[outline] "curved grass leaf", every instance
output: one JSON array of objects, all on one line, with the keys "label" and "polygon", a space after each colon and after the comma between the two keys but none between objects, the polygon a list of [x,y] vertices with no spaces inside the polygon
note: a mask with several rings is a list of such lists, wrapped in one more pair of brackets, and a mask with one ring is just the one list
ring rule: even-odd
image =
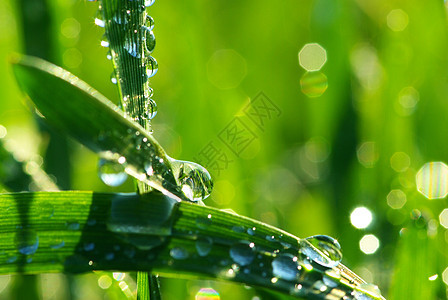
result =
[{"label": "curved grass leaf", "polygon": [[[0,274],[56,272],[76,273],[96,270],[151,271],[167,277],[201,278],[206,277],[238,282],[266,288],[299,298],[354,299],[354,295],[370,297],[365,299],[380,299],[362,288],[363,281],[340,263],[332,268],[322,266],[306,258],[302,253],[303,245],[298,238],[278,229],[251,219],[223,211],[186,202],[179,202],[158,192],[143,195],[133,194],[111,194],[88,192],[40,192],[4,194],[0,195],[0,211],[4,212],[0,222]],[[279,262],[280,257],[283,264],[280,269],[274,270],[275,261]]]},{"label": "curved grass leaf", "polygon": [[[75,138],[93,151],[98,153],[104,158],[123,164],[127,173],[152,187],[178,199],[186,199],[173,174],[170,159],[154,137],[133,121],[118,107],[86,83],[64,69],[36,57],[22,56],[14,59],[14,72],[21,88],[27,93],[38,109],[52,125]],[[150,166],[151,174],[147,171]]]}]

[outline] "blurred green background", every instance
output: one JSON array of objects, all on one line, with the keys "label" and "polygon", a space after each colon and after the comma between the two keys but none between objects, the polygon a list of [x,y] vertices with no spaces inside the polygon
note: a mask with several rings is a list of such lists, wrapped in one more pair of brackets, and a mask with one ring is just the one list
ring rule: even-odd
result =
[{"label": "blurred green background", "polygon": [[[215,188],[206,205],[231,209],[239,213],[279,227],[300,237],[321,234],[331,235],[341,241],[344,257],[343,262],[367,281],[377,283],[387,299],[446,299],[448,279],[447,242],[448,210],[444,212],[448,185],[448,126],[448,79],[447,8],[442,1],[287,0],[283,1],[158,1],[148,11],[155,21],[156,48],[153,55],[159,62],[159,71],[151,80],[159,110],[153,121],[154,135],[173,158],[202,161],[214,176]],[[106,59],[107,49],[99,46],[104,30],[93,23],[99,3],[82,0],[13,1],[0,0],[0,137],[18,159],[42,162],[63,188],[100,191],[129,192],[135,190],[131,179],[119,187],[109,188],[97,177],[97,156],[71,140],[49,147],[49,133],[42,133],[28,104],[15,83],[8,60],[12,52],[34,52],[72,72],[118,104],[118,88],[111,83],[112,63]],[[129,299],[133,298],[119,287],[123,275],[100,272],[78,276],[44,275],[37,280],[42,299]],[[193,299],[200,288],[212,287],[225,299],[267,299],[252,288],[225,283],[176,279],[162,279],[163,299]],[[0,299],[13,299],[16,294],[12,276],[0,276]],[[61,158],[68,148],[70,155],[69,165]],[[31,26],[38,19],[47,21],[41,27]],[[126,282],[132,289],[133,277],[127,274]],[[42,159],[46,151],[52,153],[49,159]],[[242,132],[246,134],[238,140],[234,134]]]}]

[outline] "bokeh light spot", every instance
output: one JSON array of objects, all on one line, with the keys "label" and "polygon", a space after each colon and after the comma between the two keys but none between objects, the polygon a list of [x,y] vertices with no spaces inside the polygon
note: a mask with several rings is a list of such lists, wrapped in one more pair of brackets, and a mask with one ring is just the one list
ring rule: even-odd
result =
[{"label": "bokeh light spot", "polygon": [[387,196],[387,203],[391,208],[396,209],[401,209],[405,204],[407,200],[406,197],[406,195],[402,190],[398,189],[393,189],[395,190],[391,190]]},{"label": "bokeh light spot", "polygon": [[379,154],[375,142],[365,142],[358,147],[357,152],[358,161],[365,167],[368,168],[372,168],[375,164],[379,158]]},{"label": "bokeh light spot", "polygon": [[403,172],[407,170],[409,168],[410,164],[410,158],[406,153],[402,152],[396,152],[391,156],[390,161],[391,166],[394,171],[399,172]]},{"label": "bokeh light spot", "polygon": [[246,60],[242,57],[239,53],[232,49],[222,49],[217,51],[212,55],[207,64],[207,73],[209,81],[219,89],[227,89],[236,88],[246,76],[247,72]]},{"label": "bokeh light spot", "polygon": [[358,79],[361,86],[368,90],[373,90],[377,89],[380,85],[382,81],[383,77],[383,73],[381,65],[378,58],[377,52],[375,48],[367,44],[361,44],[356,46],[355,46],[351,53],[350,60],[354,73]]},{"label": "bokeh light spot", "polygon": [[446,268],[445,269],[442,274],[442,279],[445,284],[448,285],[448,267]]},{"label": "bokeh light spot", "polygon": [[220,296],[218,292],[211,288],[203,288],[199,290],[195,297],[195,300],[220,300]]},{"label": "bokeh light spot", "polygon": [[326,51],[323,47],[316,43],[307,44],[300,50],[298,55],[299,59],[299,64],[307,71],[319,71],[323,67],[327,60],[327,56]]},{"label": "bokeh light spot", "polygon": [[408,116],[411,115],[414,111],[418,102],[419,102],[420,98],[419,92],[413,87],[409,86],[410,87],[406,87],[401,90],[398,96],[398,100],[399,106],[397,110],[398,113],[404,116]]},{"label": "bokeh light spot", "polygon": [[306,72],[302,77],[300,81],[301,90],[307,97],[314,98],[319,97],[327,90],[328,86],[328,80],[326,76],[321,72]]},{"label": "bokeh light spot", "polygon": [[444,209],[440,214],[439,217],[439,221],[440,223],[443,227],[448,229],[448,209]]},{"label": "bokeh light spot", "polygon": [[406,12],[405,12],[401,9],[393,9],[395,10],[391,10],[387,16],[387,24],[390,29],[396,32],[402,31],[407,27],[409,22],[409,18]]},{"label": "bokeh light spot", "polygon": [[365,207],[356,207],[350,215],[350,219],[351,223],[355,228],[362,229],[366,228],[371,224],[373,217],[371,211]]},{"label": "bokeh light spot", "polygon": [[328,142],[324,139],[320,137],[314,137],[312,138],[306,142],[305,147],[305,154],[308,159],[312,162],[316,163],[325,161],[328,157],[330,153],[330,146]]},{"label": "bokeh light spot", "polygon": [[379,239],[374,235],[373,234],[369,234],[363,236],[360,241],[359,244],[361,251],[365,253],[366,254],[371,254],[375,253],[378,249],[380,245]]},{"label": "bokeh light spot", "polygon": [[82,63],[83,59],[82,53],[77,49],[75,48],[68,48],[63,54],[63,64],[69,68],[77,68]]},{"label": "bokeh light spot", "polygon": [[126,274],[121,272],[114,272],[113,274],[113,278],[117,281],[119,281],[124,280],[124,279],[126,276]]},{"label": "bokeh light spot", "polygon": [[103,289],[107,289],[111,286],[112,282],[112,279],[107,275],[103,275],[98,278],[98,286]]},{"label": "bokeh light spot", "polygon": [[429,162],[424,165],[418,172],[416,176],[416,182],[418,191],[422,194],[429,199],[438,199],[446,197],[448,193],[448,186],[447,182],[448,178],[448,166],[442,162]]},{"label": "bokeh light spot", "polygon": [[435,274],[431,276],[427,279],[430,281],[434,281],[438,278],[438,274]]},{"label": "bokeh light spot", "polygon": [[77,38],[79,35],[81,30],[81,26],[79,22],[76,19],[72,18],[67,18],[62,22],[61,27],[61,32],[64,37],[69,38]]}]

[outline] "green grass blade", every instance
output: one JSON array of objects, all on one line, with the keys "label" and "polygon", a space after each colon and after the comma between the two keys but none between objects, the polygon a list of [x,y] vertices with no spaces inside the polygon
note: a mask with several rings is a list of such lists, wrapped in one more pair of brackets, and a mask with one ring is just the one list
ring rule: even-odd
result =
[{"label": "green grass blade", "polygon": [[[23,56],[15,60],[13,69],[20,86],[29,96],[39,110],[51,124],[75,138],[93,151],[98,153],[107,159],[123,163],[126,167],[126,172],[156,189],[161,190],[176,198],[183,199],[184,195],[172,173],[171,163],[166,153],[153,136],[136,123],[131,121],[128,116],[110,101],[83,81],[67,71],[46,61],[35,57]],[[158,174],[153,175],[150,180],[146,173],[146,167],[149,163],[154,170],[158,170]],[[125,164],[119,158],[126,158]]]},{"label": "green grass blade", "polygon": [[[77,273],[95,270],[150,271],[169,277],[198,278],[216,278],[266,288],[297,297],[317,298],[330,297],[337,299],[356,293],[369,293],[362,289],[362,280],[341,264],[333,268],[324,268],[303,256],[298,238],[278,229],[245,217],[215,209],[184,202],[177,202],[157,192],[143,195],[133,194],[111,194],[87,192],[39,192],[6,194],[0,195],[0,211],[5,212],[0,222],[0,274],[13,273],[26,273],[58,272]],[[285,267],[287,272],[297,267],[293,277],[283,277],[273,271],[273,261],[278,257],[286,254],[297,257],[297,266],[290,261]],[[248,248],[249,243],[253,243],[252,248]]]},{"label": "green grass blade", "polygon": [[149,288],[150,274],[146,272],[138,272],[137,275],[137,300],[150,300],[150,292]]}]

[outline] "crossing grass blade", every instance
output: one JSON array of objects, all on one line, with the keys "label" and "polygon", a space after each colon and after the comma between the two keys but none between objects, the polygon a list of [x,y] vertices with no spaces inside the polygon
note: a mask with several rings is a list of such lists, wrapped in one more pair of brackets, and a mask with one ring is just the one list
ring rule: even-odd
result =
[{"label": "crossing grass blade", "polygon": [[[142,195],[134,194],[116,194],[68,191],[64,192],[13,193],[0,195],[0,210],[6,212],[0,221],[0,274],[22,273],[31,274],[50,272],[78,273],[96,270],[149,271],[168,277],[195,278],[216,278],[265,288],[298,298],[318,299],[331,296],[340,299],[355,292],[370,294],[359,286],[362,281],[341,264],[332,269],[342,277],[328,277],[328,270],[299,261],[301,272],[295,279],[283,279],[273,274],[272,261],[281,252],[300,254],[299,239],[281,230],[248,218],[216,209],[185,202],[180,203],[157,192]],[[232,247],[249,241],[255,244],[251,264],[239,266],[232,257]],[[265,237],[275,237],[274,241]]]}]

